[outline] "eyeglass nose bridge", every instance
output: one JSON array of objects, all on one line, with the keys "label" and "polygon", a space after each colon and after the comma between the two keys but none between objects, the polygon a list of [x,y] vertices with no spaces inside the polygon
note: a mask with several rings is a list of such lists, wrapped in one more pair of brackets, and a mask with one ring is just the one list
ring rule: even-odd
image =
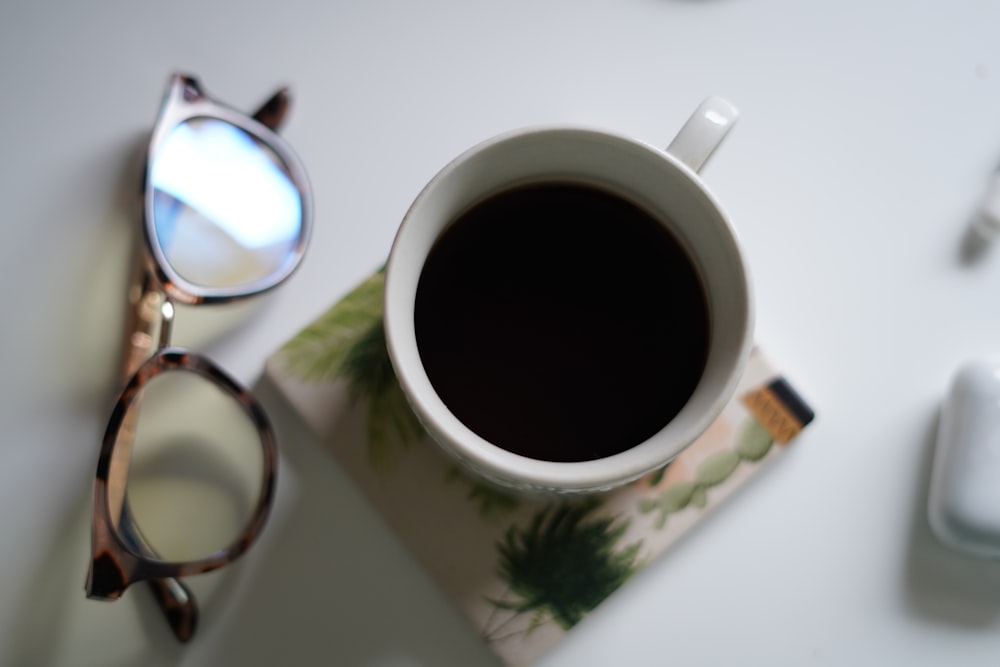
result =
[{"label": "eyeglass nose bridge", "polygon": [[158,349],[169,347],[172,333],[175,309],[173,302],[157,278],[152,266],[152,259],[147,255],[139,254],[133,264],[133,274],[128,293],[128,307],[121,367],[122,371],[121,382],[125,383],[146,360]]}]

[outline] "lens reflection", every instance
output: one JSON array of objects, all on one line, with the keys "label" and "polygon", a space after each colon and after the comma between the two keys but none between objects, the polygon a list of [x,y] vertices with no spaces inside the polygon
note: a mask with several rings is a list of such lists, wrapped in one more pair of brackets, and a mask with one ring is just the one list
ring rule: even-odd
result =
[{"label": "lens reflection", "polygon": [[256,427],[235,400],[212,383],[190,372],[171,371],[157,376],[146,385],[131,408],[135,429],[126,496],[130,515],[139,533],[160,559],[179,561],[201,559],[229,545],[239,536],[249,520],[261,492],[264,464],[263,451]]},{"label": "lens reflection", "polygon": [[239,128],[218,119],[196,118],[185,121],[174,128],[164,141],[151,166],[150,176],[153,196],[153,224],[158,245],[174,271],[190,283],[208,288],[227,288],[243,286],[277,276],[292,259],[302,228],[302,204],[300,195],[285,166],[273,151]]}]

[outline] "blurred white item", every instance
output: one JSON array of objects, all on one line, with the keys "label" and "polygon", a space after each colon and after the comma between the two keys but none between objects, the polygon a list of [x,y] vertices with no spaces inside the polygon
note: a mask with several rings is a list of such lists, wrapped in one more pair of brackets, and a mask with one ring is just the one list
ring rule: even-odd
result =
[{"label": "blurred white item", "polygon": [[1000,359],[973,361],[962,367],[956,375],[942,411],[937,444],[934,458],[928,507],[930,524],[935,534],[943,543],[969,553],[1000,559]]}]

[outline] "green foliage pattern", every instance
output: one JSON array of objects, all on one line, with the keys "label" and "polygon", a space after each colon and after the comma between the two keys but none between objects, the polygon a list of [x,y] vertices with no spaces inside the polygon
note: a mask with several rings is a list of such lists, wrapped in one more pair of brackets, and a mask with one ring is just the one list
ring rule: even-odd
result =
[{"label": "green foliage pattern", "polygon": [[715,452],[700,463],[695,472],[694,479],[681,481],[667,487],[656,497],[642,500],[639,504],[639,511],[644,514],[656,514],[654,525],[657,529],[663,529],[669,516],[688,507],[704,508],[707,504],[708,490],[726,481],[738,468],[744,462],[757,462],[765,457],[773,445],[773,438],[759,421],[751,417],[747,419],[742,428],[734,448]]},{"label": "green foliage pattern", "polygon": [[[642,541],[621,548],[617,545],[629,525],[618,517],[595,515],[595,510],[600,507],[600,500],[591,498],[582,501],[553,504],[538,512],[527,526],[512,525],[498,544],[500,577],[508,584],[512,599],[489,600],[498,609],[511,611],[515,614],[502,625],[522,614],[533,614],[528,631],[551,619],[565,629],[571,628],[634,574],[638,566],[637,560]],[[487,638],[496,641],[503,638],[499,628],[487,629]]]},{"label": "green foliage pattern", "polygon": [[396,377],[386,348],[382,306],[384,271],[380,270],[367,279],[286,344],[279,352],[289,374],[307,382],[322,382],[339,378],[345,380],[352,402],[367,402],[368,458],[376,468],[385,468],[394,464],[401,451],[410,443],[423,437],[424,429],[409,406]]},{"label": "green foliage pattern", "polygon": [[279,353],[288,373],[306,382],[320,382],[338,377],[345,362],[354,352],[355,344],[367,336],[371,336],[371,329],[376,325],[381,326],[382,310],[382,292],[384,284],[384,271],[378,270],[283,346]]},{"label": "green foliage pattern", "polygon": [[[425,430],[410,407],[394,372],[386,345],[383,314],[384,269],[380,269],[353,290],[282,347],[280,357],[290,375],[306,382],[319,383],[340,379],[345,381],[351,401],[367,403],[367,456],[377,470],[390,469],[406,447],[425,438]],[[493,518],[510,512],[519,505],[517,499],[460,472],[449,473],[449,480],[459,480],[468,486],[467,499],[475,504],[483,518]]]},{"label": "green foliage pattern", "polygon": [[500,488],[474,478],[468,475],[460,466],[456,465],[450,469],[447,477],[448,481],[459,481],[467,486],[466,499],[477,507],[479,514],[485,519],[497,519],[507,515],[522,505],[521,497],[515,494],[506,492]]}]

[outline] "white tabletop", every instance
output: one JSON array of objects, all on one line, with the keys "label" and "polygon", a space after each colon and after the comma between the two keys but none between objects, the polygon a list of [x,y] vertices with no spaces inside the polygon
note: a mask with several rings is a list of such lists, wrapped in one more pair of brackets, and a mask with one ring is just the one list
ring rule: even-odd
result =
[{"label": "white tabletop", "polygon": [[306,263],[273,298],[220,327],[218,314],[179,317],[178,341],[203,351],[250,386],[256,384],[268,354],[384,259],[398,221],[422,185],[457,152],[500,131],[530,124],[568,121],[604,126],[663,146],[704,96],[722,94],[742,109],[739,124],[703,175],[737,224],[755,274],[758,339],[820,415],[785,458],[581,625],[542,664],[547,665],[996,665],[1000,657],[1000,566],[951,553],[933,541],[923,509],[938,409],[954,370],[967,359],[1000,352],[1000,247],[975,259],[962,252],[968,221],[1000,159],[1000,3],[839,0],[503,0],[192,2],[5,0],[0,6],[0,203],[0,277],[3,287],[0,501],[0,664],[151,665],[183,664],[490,665],[494,659],[274,391],[260,390],[281,437],[282,464],[276,508],[261,541],[234,567],[190,581],[204,596],[201,628],[190,646],[175,643],[143,590],[108,604],[85,600],[90,498],[97,452],[114,388],[121,308],[134,219],[128,206],[139,183],[139,156],[170,71],[194,72],[218,98],[248,109],[281,83],[294,88],[294,109],[285,134],[304,160],[315,189],[317,227]]}]

